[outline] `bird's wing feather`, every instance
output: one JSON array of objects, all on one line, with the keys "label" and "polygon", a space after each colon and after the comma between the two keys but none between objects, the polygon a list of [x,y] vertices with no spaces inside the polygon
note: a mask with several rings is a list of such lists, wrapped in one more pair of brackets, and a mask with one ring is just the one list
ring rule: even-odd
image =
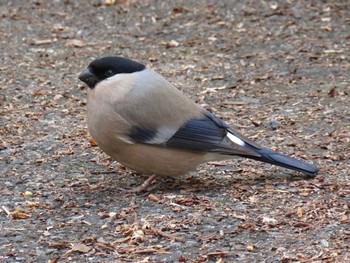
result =
[{"label": "bird's wing feather", "polygon": [[247,147],[244,146],[244,142],[245,138],[242,136],[237,140],[242,140],[242,145],[233,142],[227,135],[230,127],[210,112],[204,111],[201,117],[191,119],[186,122],[176,131],[169,129],[168,133],[164,132],[164,128],[152,133],[151,131],[145,128],[136,127],[131,130],[136,132],[131,132],[129,136],[133,140],[137,142],[186,150],[206,152],[213,152],[225,155],[231,155],[260,156],[256,152]]}]

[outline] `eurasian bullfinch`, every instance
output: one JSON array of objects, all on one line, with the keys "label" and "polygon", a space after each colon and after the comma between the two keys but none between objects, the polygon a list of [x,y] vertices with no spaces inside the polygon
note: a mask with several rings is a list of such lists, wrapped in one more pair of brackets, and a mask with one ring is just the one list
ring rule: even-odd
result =
[{"label": "eurasian bullfinch", "polygon": [[88,127],[92,137],[101,149],[115,160],[136,171],[144,174],[151,175],[152,180],[158,176],[178,176],[193,170],[200,164],[210,161],[229,159],[235,156],[244,157],[280,166],[314,176],[319,171],[316,166],[287,156],[261,146],[243,136],[223,121],[188,98],[158,73],[144,65],[126,58],[118,57],[104,57],[93,61],[80,75],[79,79],[88,85]]}]

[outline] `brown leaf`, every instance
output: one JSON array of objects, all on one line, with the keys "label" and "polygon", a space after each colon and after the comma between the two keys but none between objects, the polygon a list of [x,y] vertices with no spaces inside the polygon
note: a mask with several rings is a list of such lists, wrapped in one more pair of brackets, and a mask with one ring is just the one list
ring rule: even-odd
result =
[{"label": "brown leaf", "polygon": [[88,140],[91,146],[93,147],[97,146],[97,145],[96,141],[91,138],[88,139]]},{"label": "brown leaf", "polygon": [[335,89],[338,87],[335,86],[331,88],[328,92],[328,96],[333,98],[334,97],[338,94],[337,90]]},{"label": "brown leaf", "polygon": [[112,6],[118,4],[127,3],[128,0],[104,0],[103,4],[107,6]]},{"label": "brown leaf", "polygon": [[46,92],[42,90],[35,90],[32,92],[32,96],[40,96],[45,94]]},{"label": "brown leaf", "polygon": [[175,40],[171,40],[171,41],[166,43],[166,48],[171,48],[176,47],[180,45],[180,43]]},{"label": "brown leaf", "polygon": [[181,262],[186,262],[186,258],[182,255],[181,254],[178,258],[178,261]]},{"label": "brown leaf", "polygon": [[343,215],[340,219],[341,222],[343,223],[347,221],[348,217],[347,215]]},{"label": "brown leaf", "polygon": [[49,247],[55,248],[59,249],[66,248],[70,247],[70,243],[66,241],[61,241],[63,242],[55,242],[49,243]]},{"label": "brown leaf", "polygon": [[183,8],[179,7],[174,7],[173,9],[173,13],[178,14],[183,12],[185,10]]},{"label": "brown leaf", "polygon": [[35,39],[29,44],[37,46],[41,45],[45,45],[52,44],[54,41],[51,39],[46,39],[38,40],[40,39]]},{"label": "brown leaf", "polygon": [[11,215],[13,219],[26,219],[31,217],[30,215],[19,211],[13,211],[15,212],[11,212]]},{"label": "brown leaf", "polygon": [[301,208],[299,206],[297,209],[297,214],[298,218],[302,218],[303,216],[303,212]]},{"label": "brown leaf", "polygon": [[298,227],[303,227],[307,228],[311,226],[309,223],[303,222],[297,222],[293,224],[293,226]]},{"label": "brown leaf", "polygon": [[66,47],[73,48],[79,48],[84,47],[86,46],[85,42],[81,41],[83,40],[74,39],[70,39],[72,40],[68,40],[66,44]]},{"label": "brown leaf", "polygon": [[81,243],[77,243],[79,244],[73,244],[71,245],[71,249],[74,251],[78,251],[82,253],[86,253],[90,251],[92,248],[89,246],[85,245]]},{"label": "brown leaf", "polygon": [[154,202],[160,202],[160,200],[156,195],[152,194],[150,194],[149,196],[148,194],[148,199]]},{"label": "brown leaf", "polygon": [[249,251],[253,251],[254,249],[254,245],[250,244],[249,243],[246,247],[247,250]]},{"label": "brown leaf", "polygon": [[216,166],[227,166],[227,163],[224,161],[210,161],[212,162],[208,162],[208,164]]}]

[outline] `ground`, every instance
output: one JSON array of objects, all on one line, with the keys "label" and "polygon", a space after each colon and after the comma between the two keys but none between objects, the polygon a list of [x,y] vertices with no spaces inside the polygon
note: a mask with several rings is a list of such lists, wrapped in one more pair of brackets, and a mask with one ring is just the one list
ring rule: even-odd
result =
[{"label": "ground", "polygon": [[[47,1],[40,0],[23,2],[18,0],[0,4],[0,17],[1,126],[0,135],[0,262],[350,262],[350,216],[349,212],[350,190],[349,134],[350,126],[350,59],[350,13],[348,1],[240,1],[126,1],[71,1],[67,0]],[[229,123],[245,135],[263,145],[313,163],[320,167],[319,176],[312,178],[281,168],[249,160],[233,160],[202,165],[197,171],[175,179],[165,178],[157,181],[150,191],[139,195],[126,193],[120,189],[140,185],[145,179],[113,161],[95,146],[88,133],[86,123],[86,88],[76,77],[93,59],[109,55],[118,55],[131,58],[153,67],[187,95]]]}]

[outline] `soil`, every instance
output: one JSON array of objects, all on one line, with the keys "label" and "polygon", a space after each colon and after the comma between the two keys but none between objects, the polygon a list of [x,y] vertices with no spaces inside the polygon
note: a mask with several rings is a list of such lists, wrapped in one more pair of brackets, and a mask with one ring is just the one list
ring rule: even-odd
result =
[{"label": "soil", "polygon": [[[112,0],[100,1],[38,0],[25,2],[12,0],[0,4],[0,72],[2,81],[0,99],[1,112],[0,149],[0,262],[350,262],[350,163],[349,159],[350,101],[350,7],[348,1],[241,1],[142,1]],[[76,77],[93,59],[110,55],[119,55],[139,61],[155,69],[191,98],[213,112],[248,137],[265,146],[314,163],[320,167],[319,176],[312,178],[277,167],[249,160],[233,160],[202,165],[197,171],[175,179],[159,179],[148,193],[135,195],[120,189],[138,186],[146,179],[112,160],[95,146],[88,133],[86,125],[86,88]]]}]

